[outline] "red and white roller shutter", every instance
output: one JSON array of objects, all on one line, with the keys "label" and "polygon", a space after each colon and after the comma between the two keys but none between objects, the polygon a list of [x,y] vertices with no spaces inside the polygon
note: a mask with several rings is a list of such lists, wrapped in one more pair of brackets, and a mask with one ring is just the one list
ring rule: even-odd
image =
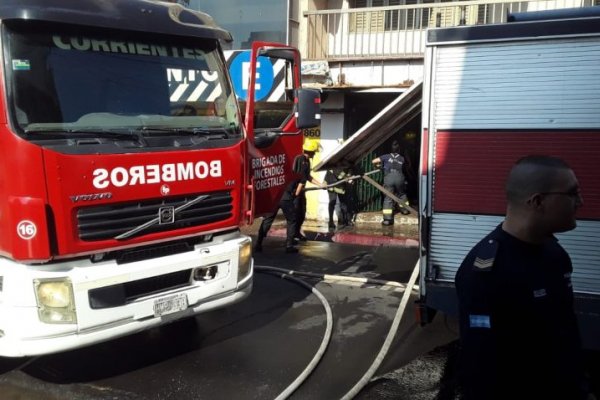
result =
[{"label": "red and white roller shutter", "polygon": [[432,147],[432,214],[430,263],[437,268],[437,279],[452,281],[457,269],[467,251],[480,239],[502,221],[505,205],[503,185],[507,174],[515,159],[530,154],[552,154],[566,159],[577,173],[582,189],[585,205],[580,211],[578,229],[558,236],[574,262],[574,286],[577,291],[600,294],[600,249],[597,244],[600,237],[600,177],[597,158],[600,153],[600,37],[582,37],[460,45],[437,46],[434,51],[429,135]]}]

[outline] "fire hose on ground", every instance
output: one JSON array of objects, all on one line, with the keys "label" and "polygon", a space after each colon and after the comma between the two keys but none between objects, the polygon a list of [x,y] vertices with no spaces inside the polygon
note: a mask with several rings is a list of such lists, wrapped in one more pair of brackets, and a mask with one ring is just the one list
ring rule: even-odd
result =
[{"label": "fire hose on ground", "polygon": [[322,294],[314,287],[299,279],[294,278],[290,275],[306,276],[341,281],[362,282],[394,286],[404,288],[404,292],[388,333],[380,350],[370,367],[356,384],[343,396],[341,400],[349,400],[355,397],[369,382],[374,375],[386,356],[397,332],[407,304],[419,273],[419,263],[418,260],[406,285],[398,282],[378,280],[348,276],[328,275],[289,270],[268,266],[256,266],[256,271],[272,274],[295,282],[308,289],[317,296],[325,308],[327,320],[325,333],[321,345],[308,365],[289,386],[277,396],[276,400],[287,399],[308,377],[316,367],[322,358],[331,339],[333,319],[330,305]]}]

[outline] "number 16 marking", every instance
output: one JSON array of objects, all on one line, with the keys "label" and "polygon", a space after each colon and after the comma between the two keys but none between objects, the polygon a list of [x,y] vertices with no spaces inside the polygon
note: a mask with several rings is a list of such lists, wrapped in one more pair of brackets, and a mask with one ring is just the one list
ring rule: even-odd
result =
[{"label": "number 16 marking", "polygon": [[19,236],[20,237],[25,240],[29,240],[36,236],[37,230],[36,226],[33,222],[26,220],[22,220],[17,226],[17,232]]}]

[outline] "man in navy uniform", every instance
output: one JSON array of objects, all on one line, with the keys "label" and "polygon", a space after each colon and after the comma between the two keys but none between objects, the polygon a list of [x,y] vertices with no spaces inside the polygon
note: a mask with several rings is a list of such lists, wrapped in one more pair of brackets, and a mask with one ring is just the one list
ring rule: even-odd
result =
[{"label": "man in navy uniform", "polygon": [[[405,159],[400,153],[400,145],[398,140],[393,140],[391,147],[391,153],[385,154],[372,160],[373,165],[382,167],[384,174],[384,188],[391,192],[393,195],[401,200],[402,204],[399,203],[400,211],[404,216],[410,213],[406,207],[408,207],[408,200],[405,191],[405,178],[404,169]],[[394,221],[394,210],[396,202],[392,197],[386,195],[383,204],[383,225],[393,225]]]},{"label": "man in navy uniform", "polygon": [[577,179],[572,169],[561,159],[545,156],[529,156],[518,161],[511,170],[506,185],[507,209],[504,221],[473,248],[463,261],[456,275],[456,288],[459,302],[460,344],[459,376],[465,400],[506,399],[586,399],[588,395],[582,366],[579,331],[573,307],[573,293],[571,281],[572,264],[569,256],[553,235],[576,228],[575,212],[583,203]]}]

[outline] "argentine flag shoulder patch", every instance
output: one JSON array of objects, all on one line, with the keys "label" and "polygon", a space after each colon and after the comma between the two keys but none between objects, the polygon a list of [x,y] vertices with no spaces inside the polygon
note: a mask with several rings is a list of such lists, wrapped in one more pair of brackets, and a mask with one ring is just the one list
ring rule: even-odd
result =
[{"label": "argentine flag shoulder patch", "polygon": [[491,329],[490,316],[486,315],[471,315],[473,314],[469,315],[469,324],[470,328],[484,328]]}]

